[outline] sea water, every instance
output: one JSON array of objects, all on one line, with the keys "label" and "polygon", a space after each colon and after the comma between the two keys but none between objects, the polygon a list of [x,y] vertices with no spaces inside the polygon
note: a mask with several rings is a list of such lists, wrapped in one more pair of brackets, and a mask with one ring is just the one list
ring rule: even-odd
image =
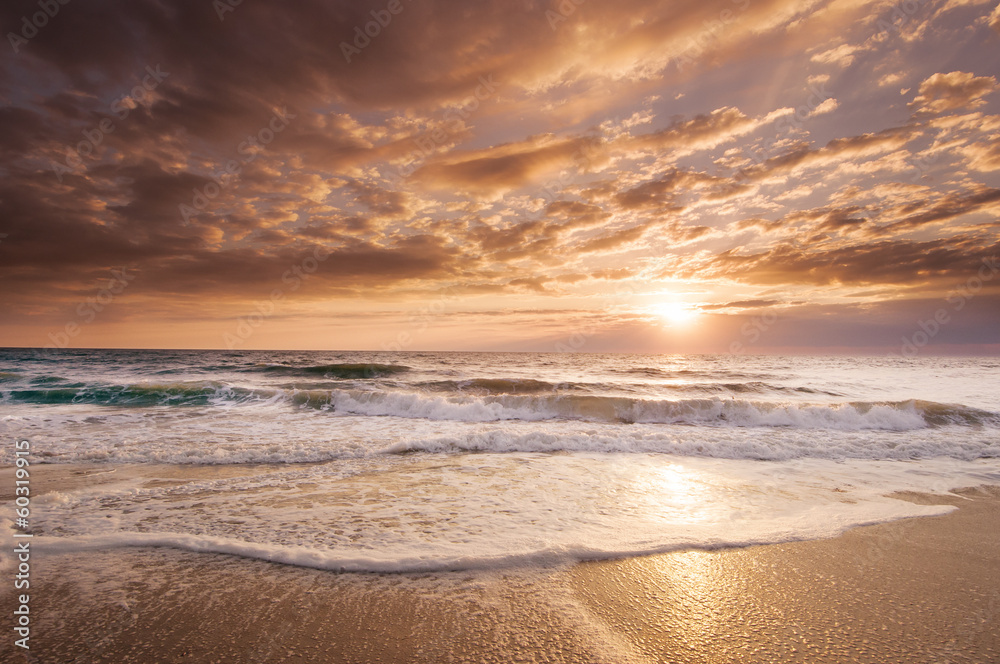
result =
[{"label": "sea water", "polygon": [[852,526],[948,512],[951,506],[921,505],[891,497],[897,491],[947,492],[958,487],[1000,483],[1000,361],[994,358],[782,357],[534,353],[436,353],[78,350],[0,350],[0,431],[10,444],[0,446],[0,463],[13,463],[14,439],[31,441],[32,464],[86,462],[114,471],[123,464],[269,465],[251,472],[155,481],[130,475],[78,490],[48,493],[31,501],[35,545],[53,553],[122,546],[161,546],[238,555],[343,571],[416,571],[542,565],[694,548],[715,548],[834,536]]}]

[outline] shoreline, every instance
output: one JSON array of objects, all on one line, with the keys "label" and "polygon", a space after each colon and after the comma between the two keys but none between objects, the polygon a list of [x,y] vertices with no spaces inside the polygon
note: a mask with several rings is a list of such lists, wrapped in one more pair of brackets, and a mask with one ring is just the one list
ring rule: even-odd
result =
[{"label": "shoreline", "polygon": [[[32,556],[32,654],[44,661],[146,662],[153,653],[156,661],[423,662],[775,662],[987,662],[1000,658],[1000,487],[957,490],[957,495],[897,494],[893,497],[919,503],[956,505],[958,509],[942,516],[920,517],[854,528],[834,538],[713,550],[686,550],[640,557],[582,562],[559,567],[428,573],[337,573],[227,555],[160,548],[132,548]],[[46,464],[31,483],[38,492],[146,477],[151,481],[172,481],[166,467],[112,470],[101,464]],[[175,479],[266,472],[274,466],[257,465],[237,468],[219,466],[181,467]],[[11,662],[24,659],[8,638],[0,650],[12,653]],[[12,591],[4,589],[5,606],[13,601]]]}]

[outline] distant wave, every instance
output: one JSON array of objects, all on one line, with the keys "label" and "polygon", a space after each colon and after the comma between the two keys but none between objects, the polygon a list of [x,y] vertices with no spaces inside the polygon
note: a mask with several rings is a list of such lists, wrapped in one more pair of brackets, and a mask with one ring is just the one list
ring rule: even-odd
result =
[{"label": "distant wave", "polygon": [[778,393],[801,394],[814,394],[832,396],[843,396],[836,392],[806,387],[796,387],[776,385],[760,381],[749,381],[737,383],[693,383],[658,385],[656,389],[661,389],[681,391],[700,391],[705,393],[728,394],[757,394]]},{"label": "distant wave", "polygon": [[184,375],[194,373],[198,373],[209,374],[217,372],[236,371],[242,371],[246,370],[245,365],[235,364],[202,364],[195,366],[183,366],[159,370],[152,372],[155,375]]},{"label": "distant wave", "polygon": [[388,376],[410,371],[410,367],[401,365],[370,363],[347,363],[343,364],[330,364],[306,366],[264,365],[257,368],[263,372],[293,375],[321,375],[334,378],[345,379],[358,379]]},{"label": "distant wave", "polygon": [[551,392],[559,390],[581,389],[587,386],[582,384],[572,383],[553,383],[531,379],[478,378],[476,379],[431,381],[414,384],[419,388],[443,392],[464,392],[494,394],[509,394]]},{"label": "distant wave", "polygon": [[770,377],[763,374],[751,374],[723,369],[704,371],[685,369],[674,370],[651,367],[632,367],[624,369],[610,369],[614,373],[661,379],[692,378],[715,379],[756,379]]},{"label": "distant wave", "polygon": [[61,387],[78,386],[82,386],[82,384],[72,383],[66,378],[59,376],[35,376],[29,382],[34,385],[42,385],[65,384]]},{"label": "distant wave", "polygon": [[674,383],[651,385],[644,383],[622,383],[612,384],[604,383],[568,382],[555,383],[532,379],[492,378],[477,378],[461,380],[444,380],[415,383],[412,387],[437,392],[453,392],[477,394],[526,394],[552,392],[645,392],[656,391],[719,395],[784,393],[793,394],[818,394],[830,396],[843,396],[835,392],[807,387],[796,387],[776,385],[760,381],[729,383],[718,382]]},{"label": "distant wave", "polygon": [[38,404],[91,404],[128,407],[175,406],[199,406],[233,404],[250,401],[270,400],[283,397],[277,390],[255,390],[233,387],[207,381],[201,382],[118,385],[89,385],[75,384],[56,387],[42,387],[27,389],[12,389],[0,391],[8,401]]},{"label": "distant wave", "polygon": [[[170,396],[169,404],[207,403],[224,383],[212,380],[214,374],[233,372],[261,372],[272,375],[289,376],[292,381],[281,386],[288,390],[313,389],[324,386],[316,380],[324,378],[346,380],[394,378],[411,370],[408,366],[387,364],[330,364],[298,367],[286,365],[259,365],[250,369],[228,365],[213,365],[191,368],[166,369],[154,372],[153,376],[164,377],[160,383],[112,386],[77,383],[57,375],[42,375],[27,377],[16,373],[0,372],[0,383],[6,383],[16,400],[56,403],[63,401],[90,403],[133,403],[137,405],[149,405],[155,403],[155,395],[162,393]],[[757,380],[742,382],[694,382],[650,384],[622,382],[618,383],[568,381],[552,382],[527,378],[468,378],[410,383],[400,382],[386,384],[392,387],[444,393],[484,395],[504,395],[578,392],[600,394],[630,393],[647,394],[660,392],[696,395],[789,394],[843,395],[832,391],[805,387],[778,385]],[[204,380],[184,381],[182,376],[205,375]],[[180,380],[170,381],[170,376],[176,376]],[[241,388],[231,388],[238,394]]]}]

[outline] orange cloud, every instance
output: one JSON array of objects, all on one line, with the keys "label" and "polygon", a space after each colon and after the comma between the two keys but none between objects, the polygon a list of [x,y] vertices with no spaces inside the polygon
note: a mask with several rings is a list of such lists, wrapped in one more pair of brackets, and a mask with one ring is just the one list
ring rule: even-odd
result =
[{"label": "orange cloud", "polygon": [[917,110],[929,113],[937,113],[964,108],[975,108],[984,104],[983,97],[997,89],[996,77],[990,76],[977,77],[967,72],[954,71],[946,74],[937,73],[927,78],[920,84],[919,93],[909,105]]}]

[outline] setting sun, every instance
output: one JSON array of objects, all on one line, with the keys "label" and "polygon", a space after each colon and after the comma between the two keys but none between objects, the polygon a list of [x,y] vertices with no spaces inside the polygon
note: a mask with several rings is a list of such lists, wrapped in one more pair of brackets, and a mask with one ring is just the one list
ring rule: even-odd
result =
[{"label": "setting sun", "polygon": [[694,321],[699,315],[698,310],[690,305],[682,302],[666,302],[656,305],[651,309],[654,313],[666,322],[675,325],[685,325]]}]

